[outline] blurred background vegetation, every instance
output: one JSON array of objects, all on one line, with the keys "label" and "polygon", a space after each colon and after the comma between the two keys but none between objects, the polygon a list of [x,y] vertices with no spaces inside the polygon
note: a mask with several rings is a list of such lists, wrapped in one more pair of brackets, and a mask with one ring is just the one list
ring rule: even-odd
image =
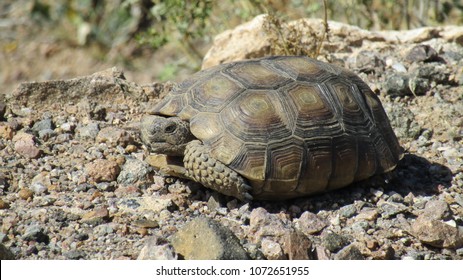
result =
[{"label": "blurred background vegetation", "polygon": [[[15,0],[2,0],[0,6],[0,32],[8,23],[9,19],[19,18],[34,22],[28,26],[30,32],[39,34],[46,29],[54,38],[73,47],[90,49],[92,54],[102,60],[115,61],[129,67],[134,57],[142,57],[148,53],[163,52],[172,57],[171,62],[165,64],[156,78],[160,80],[172,79],[177,73],[180,67],[187,67],[194,71],[200,67],[201,59],[211,44],[213,37],[222,31],[232,28],[262,13],[270,13],[283,21],[287,21],[305,17],[323,18],[325,8],[322,0],[231,0],[227,1],[193,0],[184,1],[178,0],[35,0],[26,1]],[[459,0],[326,0],[327,19],[355,25],[369,30],[388,29],[410,29],[424,26],[447,25],[463,25],[463,1]],[[3,50],[15,47],[14,40],[5,33],[0,36]],[[21,12],[17,11],[18,2],[23,2]]]}]

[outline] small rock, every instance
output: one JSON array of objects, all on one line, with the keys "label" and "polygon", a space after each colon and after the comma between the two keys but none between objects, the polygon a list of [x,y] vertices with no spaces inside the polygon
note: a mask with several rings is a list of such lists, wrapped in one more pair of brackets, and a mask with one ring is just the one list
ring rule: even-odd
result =
[{"label": "small rock", "polygon": [[43,140],[46,141],[47,141],[51,138],[55,136],[56,136],[56,132],[54,130],[50,129],[45,129],[38,131],[38,137]]},{"label": "small rock", "polygon": [[308,211],[305,211],[300,217],[300,218],[295,220],[295,224],[298,229],[303,233],[307,235],[311,235],[319,232],[328,225],[327,221],[319,217],[315,214]]},{"label": "small rock", "polygon": [[86,165],[86,169],[87,173],[93,181],[97,183],[102,182],[110,182],[115,181],[120,171],[120,168],[116,162],[110,160],[102,159],[96,159],[96,160]]},{"label": "small rock", "polygon": [[355,68],[362,72],[369,73],[374,72],[378,70],[384,70],[386,64],[385,63],[375,52],[361,50],[355,57]]},{"label": "small rock", "polygon": [[405,205],[398,203],[393,202],[379,201],[377,205],[379,206],[382,212],[381,215],[382,217],[387,219],[397,215],[397,214],[405,212],[408,209]]},{"label": "small rock", "polygon": [[107,208],[102,207],[88,212],[83,215],[81,221],[83,223],[89,224],[94,226],[97,225],[107,222],[109,218],[109,212]]},{"label": "small rock", "polygon": [[309,254],[312,245],[309,239],[305,235],[300,232],[296,230],[292,230],[286,234],[283,240],[283,250],[288,257],[289,260],[309,260]]},{"label": "small rock", "polygon": [[26,200],[30,198],[32,198],[32,197],[34,193],[33,191],[29,189],[24,188],[18,191],[18,196],[23,199]]},{"label": "small rock", "polygon": [[363,260],[365,259],[358,248],[353,244],[351,244],[347,246],[339,251],[334,257],[335,260]]},{"label": "small rock", "polygon": [[385,84],[384,82],[383,87],[387,95],[396,96],[402,96],[411,95],[412,93],[408,85],[408,77],[403,74],[396,73],[389,75],[386,79]]},{"label": "small rock", "polygon": [[7,248],[4,244],[0,243],[0,260],[14,260],[15,258],[14,254]]},{"label": "small rock", "polygon": [[431,200],[426,203],[424,211],[422,215],[426,217],[431,220],[437,220],[446,219],[450,217],[451,216],[450,209],[448,205],[445,201],[441,200]]},{"label": "small rock", "polygon": [[33,159],[37,158],[41,155],[41,151],[36,145],[34,140],[34,136],[30,134],[22,132],[18,132],[13,138],[14,146],[15,151],[24,157],[31,159]]},{"label": "small rock", "polygon": [[37,122],[33,125],[32,130],[33,131],[38,134],[40,132],[38,131],[47,130],[52,130],[54,129],[54,125],[51,119],[48,118]]},{"label": "small rock", "polygon": [[264,238],[262,241],[261,248],[262,248],[262,252],[266,258],[266,259],[271,260],[282,260],[287,259],[283,252],[283,251],[280,245],[272,240],[268,238]]},{"label": "small rock", "polygon": [[23,234],[22,238],[27,241],[31,241],[42,242],[48,244],[50,239],[49,238],[49,237],[41,226],[33,224],[27,227],[24,234]]},{"label": "small rock", "polygon": [[357,220],[362,220],[373,221],[377,219],[378,215],[378,210],[375,208],[365,208],[354,218]]},{"label": "small rock", "polygon": [[4,201],[4,200],[0,198],[0,209],[9,209],[10,207],[9,203]]},{"label": "small rock", "polygon": [[375,260],[393,260],[395,256],[395,251],[393,247],[389,245],[384,245],[376,251],[372,252],[372,259]]},{"label": "small rock", "polygon": [[102,143],[107,143],[107,144],[115,146],[120,145],[123,147],[127,146],[127,145],[132,143],[133,141],[129,134],[124,130],[120,128],[114,127],[107,127],[100,130],[96,138],[96,141]]},{"label": "small rock", "polygon": [[153,237],[147,239],[136,260],[177,260],[177,255],[174,251],[173,247],[169,244],[159,245],[157,243],[157,238]]},{"label": "small rock", "polygon": [[426,62],[437,61],[439,57],[437,53],[433,48],[428,45],[417,45],[412,48],[406,55],[405,59],[410,62]]},{"label": "small rock", "polygon": [[230,260],[249,259],[248,255],[241,245],[238,239],[231,230],[223,226],[218,222],[206,217],[198,217],[191,221],[174,234],[172,238],[172,244],[176,252],[188,260]]},{"label": "small rock", "polygon": [[138,183],[143,183],[149,181],[149,175],[152,171],[152,169],[146,162],[136,159],[128,159],[122,167],[122,169],[117,178],[117,183],[124,185],[128,185]]},{"label": "small rock", "polygon": [[79,260],[84,259],[86,258],[86,254],[80,250],[69,250],[71,251],[64,252],[63,255],[66,259],[73,260]]},{"label": "small rock", "polygon": [[356,209],[355,205],[352,204],[344,206],[339,209],[339,214],[340,216],[345,218],[349,218],[353,216],[357,213],[357,209]]},{"label": "small rock", "polygon": [[253,209],[250,215],[250,224],[249,231],[248,235],[253,237],[253,242],[258,243],[265,237],[272,236],[281,239],[288,233],[292,230],[290,226],[284,224],[282,220],[275,214],[271,214],[267,212],[263,207],[259,207],[254,209]]},{"label": "small rock", "polygon": [[463,232],[456,227],[453,227],[441,221],[436,220],[432,220],[425,216],[421,214],[412,224],[411,233],[423,243],[439,248],[448,248],[452,249],[459,248],[463,246]]},{"label": "small rock", "polygon": [[0,121],[4,120],[6,111],[7,111],[7,107],[3,100],[1,101],[0,102]]},{"label": "small rock", "polygon": [[328,250],[333,253],[335,253],[339,251],[339,250],[343,248],[350,243],[349,239],[347,237],[334,233],[328,233],[322,237],[322,245]]},{"label": "small rock", "polygon": [[97,136],[100,130],[99,127],[98,123],[96,123],[92,122],[85,126],[81,127],[77,129],[78,134],[81,139],[94,140]]},{"label": "small rock", "polygon": [[59,126],[60,130],[64,131],[62,132],[67,132],[72,133],[74,130],[76,126],[74,123],[67,122],[65,123],[64,123]]},{"label": "small rock", "polygon": [[32,179],[31,184],[29,188],[33,191],[35,195],[40,195],[46,193],[51,185],[50,177],[48,173],[46,172],[41,172]]},{"label": "small rock", "polygon": [[14,130],[11,125],[10,125],[6,123],[0,123],[0,139],[10,140],[13,138]]}]

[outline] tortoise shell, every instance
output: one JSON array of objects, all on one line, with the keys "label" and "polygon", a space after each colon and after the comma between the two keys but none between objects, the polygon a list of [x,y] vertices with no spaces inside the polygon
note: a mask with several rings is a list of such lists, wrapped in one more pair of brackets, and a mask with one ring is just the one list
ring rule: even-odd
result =
[{"label": "tortoise shell", "polygon": [[209,148],[212,156],[246,178],[253,189],[253,196],[257,198],[284,199],[322,192],[343,187],[355,182],[392,170],[402,156],[402,150],[379,99],[365,83],[355,74],[342,68],[306,57],[270,57],[224,64],[196,73],[168,94],[154,109],[154,114],[179,117],[183,120],[189,121],[192,134]]}]

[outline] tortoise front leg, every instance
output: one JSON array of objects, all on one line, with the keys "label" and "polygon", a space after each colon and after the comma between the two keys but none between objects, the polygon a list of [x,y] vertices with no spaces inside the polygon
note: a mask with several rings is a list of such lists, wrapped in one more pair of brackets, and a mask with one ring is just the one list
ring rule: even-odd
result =
[{"label": "tortoise front leg", "polygon": [[210,156],[207,148],[199,140],[194,140],[187,144],[186,147],[183,161],[187,176],[206,187],[224,194],[235,197],[241,200],[247,201],[252,200],[252,196],[249,193],[252,189],[245,181],[243,177],[236,172],[225,165],[221,162],[215,159]]}]

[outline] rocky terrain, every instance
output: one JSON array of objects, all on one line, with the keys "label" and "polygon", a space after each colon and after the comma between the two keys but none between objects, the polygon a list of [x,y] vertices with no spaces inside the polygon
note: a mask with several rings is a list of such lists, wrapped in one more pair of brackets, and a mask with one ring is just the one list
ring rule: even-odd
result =
[{"label": "rocky terrain", "polygon": [[[93,74],[68,80],[23,83],[0,99],[0,258],[5,259],[290,259],[463,259],[463,28],[453,26],[401,31],[371,32],[331,21],[328,41],[324,41],[318,58],[353,70],[379,95],[406,154],[396,170],[396,178],[381,186],[360,184],[321,195],[279,202],[257,201],[246,203],[218,194],[190,181],[162,175],[148,164],[152,157],[139,141],[138,128],[139,119],[172,87],[171,83],[137,84],[126,79],[121,69],[114,68]],[[263,29],[264,17],[258,17],[253,21],[218,36],[204,61],[203,67],[234,60],[273,54],[271,35]],[[311,45],[312,35],[322,29],[320,20],[303,20],[291,23],[283,28],[299,28],[302,34],[301,47]]]}]

